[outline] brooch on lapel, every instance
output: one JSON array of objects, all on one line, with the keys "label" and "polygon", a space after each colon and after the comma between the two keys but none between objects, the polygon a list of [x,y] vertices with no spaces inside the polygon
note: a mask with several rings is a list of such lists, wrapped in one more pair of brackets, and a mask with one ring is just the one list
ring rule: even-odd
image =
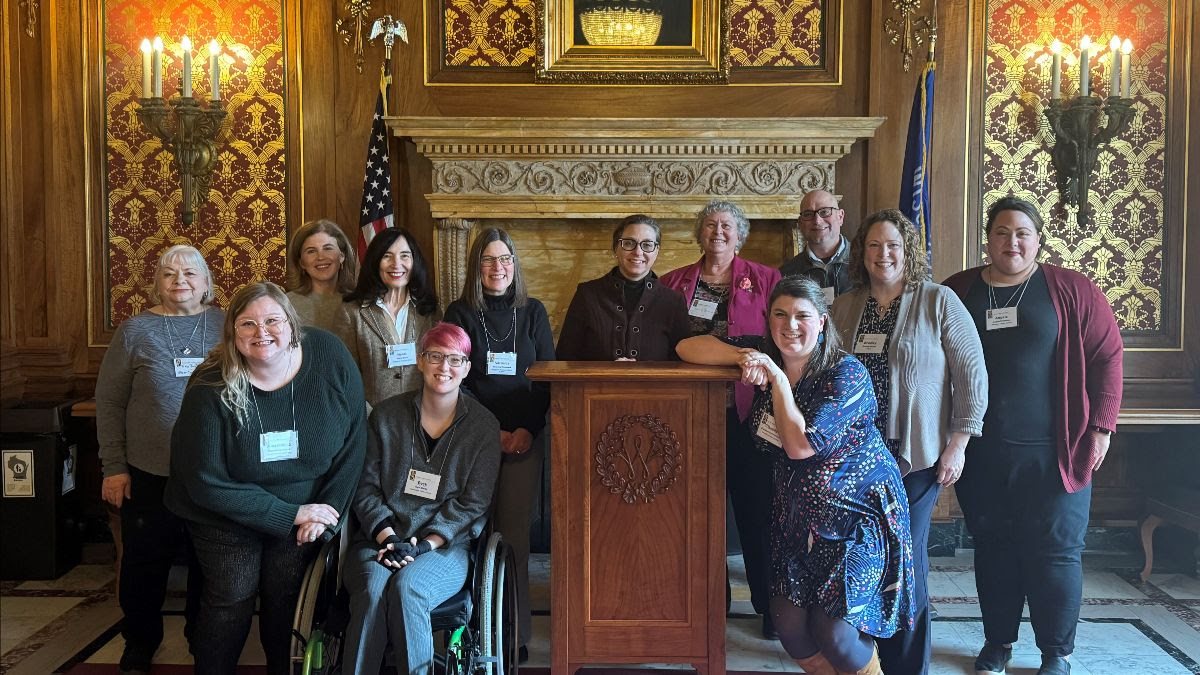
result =
[{"label": "brooch on lapel", "polygon": [[739,284],[739,289],[749,292],[753,292],[754,287],[752,281],[748,276],[744,276],[741,280]]}]

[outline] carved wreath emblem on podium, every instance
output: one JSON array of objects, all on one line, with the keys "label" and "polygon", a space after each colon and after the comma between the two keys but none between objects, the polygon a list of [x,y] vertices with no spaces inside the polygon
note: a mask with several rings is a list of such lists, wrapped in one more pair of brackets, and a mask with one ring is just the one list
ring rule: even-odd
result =
[{"label": "carved wreath emblem on podium", "polygon": [[[613,494],[618,494],[626,502],[632,504],[639,500],[649,504],[658,495],[667,491],[680,475],[683,458],[678,438],[673,430],[660,419],[652,415],[623,415],[610,423],[600,437],[594,454],[596,469],[602,483]],[[635,426],[642,426],[649,434],[649,447],[646,447],[645,435],[631,432]]]}]

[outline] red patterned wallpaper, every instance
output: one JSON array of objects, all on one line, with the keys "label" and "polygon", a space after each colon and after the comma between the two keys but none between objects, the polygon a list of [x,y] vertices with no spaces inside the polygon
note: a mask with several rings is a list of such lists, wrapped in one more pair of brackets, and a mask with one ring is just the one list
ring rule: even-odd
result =
[{"label": "red patterned wallpaper", "polygon": [[[1162,326],[1162,274],[1167,155],[1169,151],[1166,133],[1169,0],[1012,0],[988,3],[984,95],[982,196],[984,210],[1002,196],[1014,194],[1038,204],[1048,225],[1043,247],[1047,260],[1080,271],[1094,280],[1105,292],[1124,330],[1153,331]],[[1092,60],[1092,78],[1100,95],[1108,95],[1108,41],[1115,33],[1134,42],[1132,81],[1135,116],[1129,128],[1098,156],[1089,199],[1094,221],[1084,228],[1077,226],[1074,209],[1061,202],[1049,150],[1055,140],[1042,111],[1049,95],[1050,65],[1049,46],[1055,38],[1072,47],[1062,77],[1064,96],[1075,96],[1078,88],[1078,43],[1085,33],[1102,48]]]},{"label": "red patterned wallpaper", "polygon": [[[533,0],[441,0],[443,22],[442,67],[450,69],[507,69],[532,70],[536,47],[535,9]],[[731,66],[735,69],[790,69],[823,67],[824,23],[825,0],[731,0],[733,12],[730,28],[730,46]]]},{"label": "red patterned wallpaper", "polygon": [[[283,280],[285,271],[285,196],[283,19],[281,2],[200,0],[117,0],[104,3],[106,162],[104,170],[107,206],[109,317],[114,325],[149,306],[155,260],[169,246],[182,243],[194,245],[203,253],[215,277],[218,304],[223,305],[237,288],[255,279]],[[182,59],[179,41],[185,33],[196,43],[193,78],[196,98],[209,99],[207,43],[215,37],[221,44],[221,91],[227,111],[219,143],[209,200],[198,210],[194,224],[184,227],[180,219],[181,190],[173,156],[139,124],[135,114],[141,85],[140,39],[160,35],[165,41],[163,89],[166,98],[177,94]]]}]

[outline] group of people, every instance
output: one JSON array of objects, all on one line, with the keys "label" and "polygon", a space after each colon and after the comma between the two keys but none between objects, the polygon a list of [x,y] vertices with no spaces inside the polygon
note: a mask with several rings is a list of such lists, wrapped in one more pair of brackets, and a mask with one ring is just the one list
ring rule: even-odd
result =
[{"label": "group of people", "polygon": [[233,673],[259,603],[259,631],[271,673],[288,673],[291,618],[302,577],[322,540],[345,527],[350,541],[343,577],[352,601],[345,659],[350,672],[377,672],[391,645],[399,669],[432,672],[429,611],[463,587],[470,543],[490,519],[517,555],[520,645],[529,640],[528,563],[530,522],[544,463],[548,388],[524,376],[532,362],[549,360],[683,360],[741,367],[727,400],[726,473],[753,603],[764,629],[811,673],[924,673],[930,661],[927,539],[939,491],[954,484],[976,547],[976,574],[986,639],[975,666],[982,672],[1004,673],[1026,598],[1046,674],[1068,673],[1082,589],[1080,562],[1093,473],[1103,461],[1121,400],[1121,338],[1104,293],[1079,273],[1038,262],[1043,224],[1035,206],[1015,198],[1001,199],[987,213],[987,264],[933,284],[921,235],[898,210],[872,213],[849,240],[841,232],[844,213],[833,195],[820,189],[803,196],[798,222],[807,246],[779,270],[740,257],[751,223],[733,202],[711,201],[695,219],[699,261],[659,277],[652,271],[661,246],[661,226],[646,214],[626,217],[612,231],[612,271],[578,286],[555,346],[546,307],[528,295],[516,246],[503,228],[483,228],[470,249],[463,292],[441,314],[426,260],[411,232],[393,227],[374,236],[359,265],[350,242],[337,224],[319,219],[297,230],[289,247],[289,293],[266,281],[235,292],[225,313],[213,306],[213,276],[196,248],[173,246],[157,261],[153,306],[121,324],[104,359],[96,388],[105,500],[121,511],[124,552],[120,575],[125,672],[147,671],[162,637],[161,612],[170,565],[180,550],[190,562],[186,633],[200,673]]}]

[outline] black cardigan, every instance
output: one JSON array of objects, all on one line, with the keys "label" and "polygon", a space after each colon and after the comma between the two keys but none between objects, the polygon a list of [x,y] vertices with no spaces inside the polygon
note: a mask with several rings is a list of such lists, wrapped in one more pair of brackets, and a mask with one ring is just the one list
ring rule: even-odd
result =
[{"label": "black cardigan", "polygon": [[524,306],[517,309],[513,335],[502,341],[496,339],[506,336],[513,321],[513,292],[502,296],[484,298],[488,308],[482,312],[491,340],[492,352],[514,351],[514,339],[517,356],[516,375],[487,375],[487,354],[489,341],[485,337],[479,314],[459,298],[446,309],[444,320],[462,327],[471,339],[472,348],[470,369],[463,386],[498,418],[502,430],[511,432],[522,427],[535,436],[543,429],[549,404],[549,385],[544,382],[533,383],[524,374],[532,362],[555,360],[553,338],[546,309],[539,300],[530,297]]}]

